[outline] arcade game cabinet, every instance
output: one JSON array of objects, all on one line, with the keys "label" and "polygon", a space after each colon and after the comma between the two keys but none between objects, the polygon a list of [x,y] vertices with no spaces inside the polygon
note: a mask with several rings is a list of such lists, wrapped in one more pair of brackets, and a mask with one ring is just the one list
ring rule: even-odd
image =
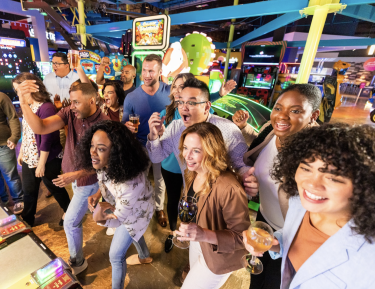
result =
[{"label": "arcade game cabinet", "polygon": [[158,55],[163,59],[164,51],[169,47],[170,27],[170,17],[167,15],[158,15],[146,17],[136,18],[133,20],[132,39],[133,46],[132,47],[133,51],[132,56],[132,64],[136,67],[137,73],[135,81],[135,85],[137,86],[141,85],[142,81],[140,78],[141,74],[142,67],[142,63],[145,57],[150,54],[154,54]]},{"label": "arcade game cabinet", "polygon": [[277,81],[281,53],[283,46],[281,45],[256,45],[252,46],[246,46],[244,52],[242,69],[243,75],[243,86],[238,89],[237,93],[245,95],[255,99],[256,101],[265,105],[272,97],[275,85]]}]

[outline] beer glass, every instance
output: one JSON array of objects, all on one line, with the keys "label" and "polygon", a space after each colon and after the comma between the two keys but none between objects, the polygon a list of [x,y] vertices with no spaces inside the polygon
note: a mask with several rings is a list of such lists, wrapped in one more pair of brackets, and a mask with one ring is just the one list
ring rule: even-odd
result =
[{"label": "beer glass", "polygon": [[[272,246],[272,242],[274,238],[273,229],[267,224],[263,222],[259,221],[254,221],[251,225],[247,231],[247,240],[248,244],[252,246],[256,252],[265,252],[269,250]],[[242,264],[246,269],[248,271],[252,274],[256,275],[260,274],[263,270],[263,265],[261,261],[254,255],[249,254],[243,256],[241,260]]]},{"label": "beer glass", "polygon": [[138,131],[138,127],[140,122],[139,121],[139,115],[137,114],[130,114],[129,119],[129,120],[132,124],[135,129],[135,133],[139,132]]},{"label": "beer glass", "polygon": [[69,56],[71,69],[76,69],[80,63],[79,51],[77,50],[69,50],[68,52]]},{"label": "beer glass", "polygon": [[[197,202],[196,198],[188,196],[183,196],[179,203],[178,208],[178,215],[180,219],[182,222],[187,224],[191,222],[195,217],[197,212]],[[174,245],[178,247],[178,248],[185,249],[189,248],[190,244],[190,241],[181,241],[177,239],[179,237],[175,236],[172,241],[173,241]]]}]

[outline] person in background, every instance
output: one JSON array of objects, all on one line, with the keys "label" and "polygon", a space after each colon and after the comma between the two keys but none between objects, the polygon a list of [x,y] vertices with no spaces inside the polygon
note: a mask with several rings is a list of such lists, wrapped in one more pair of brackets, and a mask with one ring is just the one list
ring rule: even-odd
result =
[{"label": "person in background", "polygon": [[229,165],[230,163],[224,140],[220,129],[211,123],[204,122],[191,125],[183,131],[179,144],[180,157],[186,165],[185,175],[186,185],[184,191],[185,196],[197,198],[197,212],[194,221],[188,224],[182,223],[176,232],[180,241],[190,241],[189,257],[190,269],[181,289],[195,288],[200,289],[219,289],[226,281],[232,272],[242,267],[240,260],[246,251],[242,239],[242,232],[250,226],[250,221],[247,203],[247,196],[241,184],[241,177],[237,176]]},{"label": "person in background", "polygon": [[[148,121],[152,113],[162,111],[170,102],[169,96],[170,92],[170,86],[164,83],[159,81],[162,71],[162,61],[160,57],[154,54],[150,54],[145,57],[142,66],[142,75],[144,83],[126,96],[123,107],[124,111],[122,121],[130,131],[135,132],[135,129],[133,125],[129,120],[129,114],[138,114],[140,119],[138,130],[136,137],[145,147],[147,140],[147,136],[149,132]],[[160,161],[152,164],[154,178],[155,188],[156,212],[159,225],[166,228],[167,220],[164,211],[165,184],[161,172],[161,166]]]},{"label": "person in background", "polygon": [[15,150],[15,148],[21,136],[21,126],[16,111],[10,98],[4,93],[0,92],[0,173],[0,197],[2,202],[6,205],[8,204],[9,200],[6,190],[5,183],[8,185],[9,191],[14,203],[13,212],[16,214],[21,214],[24,208],[22,185],[17,169],[17,160]]},{"label": "person in background", "polygon": [[27,80],[18,86],[17,90],[21,106],[25,119],[35,134],[48,134],[60,129],[68,124],[68,131],[67,140],[62,163],[62,169],[64,173],[58,176],[53,182],[56,186],[63,187],[72,183],[72,187],[74,194],[65,216],[64,223],[64,228],[67,238],[70,256],[69,263],[73,270],[73,274],[76,275],[87,269],[88,263],[84,257],[82,249],[83,243],[82,220],[88,209],[88,197],[94,194],[98,191],[98,182],[94,169],[91,173],[84,170],[77,170],[75,163],[75,149],[86,130],[99,121],[110,119],[96,106],[97,96],[97,92],[91,84],[87,83],[83,83],[71,86],[70,94],[71,106],[62,109],[55,115],[42,120],[32,112],[28,104],[24,95],[33,92],[37,92],[40,88],[31,80]]},{"label": "person in background", "polygon": [[[374,213],[375,203],[375,129],[369,125],[353,126],[346,124],[328,124],[301,131],[286,139],[277,157],[271,176],[279,183],[289,198],[289,207],[283,229],[275,231],[273,245],[269,251],[272,258],[282,258],[281,275],[281,289],[294,288],[308,289],[323,288],[373,288],[375,280],[374,274],[375,258],[375,217]],[[247,244],[246,247],[253,255],[260,256],[260,252],[255,252],[253,247]],[[248,242],[244,233],[244,243]]]},{"label": "person in background", "polygon": [[[258,135],[247,123],[249,115],[243,111],[237,111],[232,118],[234,123],[240,128],[249,146],[249,150],[244,156],[244,161],[247,165],[255,167],[254,175],[257,179],[259,183],[259,189],[260,209],[255,220],[265,222],[275,230],[281,229],[284,225],[284,221],[286,212],[285,203],[286,197],[282,190],[279,190],[279,185],[271,177],[269,173],[274,164],[274,160],[285,140],[290,136],[302,130],[319,125],[315,122],[319,115],[319,108],[321,100],[321,94],[320,89],[310,84],[294,84],[282,91],[273,108],[270,117],[271,121],[263,125]],[[262,273],[258,275],[251,275],[250,289],[266,289],[270,288],[275,289],[280,287],[280,272],[281,260],[272,260],[267,251],[261,259],[264,268]]]},{"label": "person in background", "polygon": [[70,69],[70,67],[66,53],[57,52],[52,55],[52,65],[53,71],[44,77],[43,82],[47,90],[52,96],[51,101],[57,94],[59,97],[62,103],[65,99],[69,100],[69,90],[72,83],[79,79],[79,75],[75,72]]},{"label": "person in background", "polygon": [[[129,246],[133,243],[137,249],[140,257],[138,262],[143,264],[153,262],[143,236],[153,215],[155,204],[153,189],[147,177],[150,164],[146,151],[127,128],[119,122],[107,120],[99,122],[90,128],[81,140],[76,153],[77,163],[78,168],[90,171],[94,168],[98,177],[100,190],[88,199],[89,209],[94,212],[96,206],[107,208],[112,212],[105,214],[105,220],[97,222],[101,225],[116,228],[109,252],[110,260],[112,267],[112,289],[123,289],[126,273],[127,265],[125,256]],[[102,195],[108,203],[97,203]]]},{"label": "person in background", "polygon": [[[116,81],[122,84],[122,88],[125,94],[125,97],[130,93],[136,89],[134,85],[134,80],[136,76],[136,70],[134,66],[128,64],[128,65],[124,66],[121,73],[121,78],[120,76],[121,81]],[[103,57],[100,64],[96,77],[96,83],[100,85],[104,85],[107,81],[111,81],[104,78],[104,71],[105,67],[110,65],[110,59],[107,57]]]},{"label": "person in background", "polygon": [[[177,160],[174,154],[170,154],[166,159],[161,162],[162,171],[162,175],[166,185],[166,190],[168,198],[167,209],[168,219],[171,232],[170,233],[165,242],[165,252],[169,252],[173,249],[173,244],[172,240],[177,223],[177,216],[178,212],[177,208],[180,197],[180,194],[183,183],[182,174]],[[163,124],[167,127],[173,120],[181,119],[176,103],[180,98],[180,94],[186,81],[195,77],[190,73],[181,73],[175,77],[171,85],[171,93],[169,97],[171,102],[164,110],[160,112],[160,118],[166,116]],[[214,101],[220,98],[221,95],[226,95],[233,89],[236,84],[234,81],[228,81],[227,83],[222,85],[220,91],[217,92],[210,95],[210,100]],[[213,114],[214,112],[212,108],[210,108],[210,113]]]},{"label": "person in background", "polygon": [[121,122],[123,115],[123,105],[125,97],[125,93],[119,83],[115,81],[107,81],[103,86],[104,103],[100,107],[103,113],[108,116],[111,120]]},{"label": "person in background", "polygon": [[[65,189],[55,186],[52,181],[60,175],[63,152],[58,131],[44,135],[38,135],[33,132],[24,118],[22,123],[23,131],[23,136],[18,161],[19,165],[22,166],[22,184],[24,195],[24,209],[22,213],[22,217],[30,226],[34,225],[40,182],[42,181],[55,198],[65,213],[67,211],[70,201],[69,195]],[[26,80],[35,80],[35,84],[39,86],[39,92],[27,94],[24,95],[33,113],[42,119],[55,115],[57,112],[51,101],[50,96],[41,80],[33,74],[29,73],[20,73],[12,81],[15,92],[19,85]],[[64,215],[60,220],[59,225],[63,227]]]}]

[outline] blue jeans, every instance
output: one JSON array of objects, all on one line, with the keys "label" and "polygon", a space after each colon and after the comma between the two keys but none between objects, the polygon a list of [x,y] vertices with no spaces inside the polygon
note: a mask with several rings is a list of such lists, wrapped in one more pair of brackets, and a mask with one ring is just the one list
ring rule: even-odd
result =
[{"label": "blue jeans", "polygon": [[10,149],[6,146],[0,146],[0,170],[1,174],[0,175],[0,197],[3,202],[8,202],[8,194],[7,196],[4,179],[9,188],[10,194],[12,198],[15,203],[22,202],[23,200],[23,196],[22,185],[17,169],[17,163],[15,151]]},{"label": "blue jeans", "polygon": [[64,223],[64,229],[66,234],[70,256],[70,261],[79,265],[80,265],[84,259],[82,248],[83,246],[83,242],[82,221],[84,216],[88,209],[88,197],[94,194],[98,191],[99,187],[98,183],[91,185],[78,187],[76,181],[72,183],[72,187],[74,194],[72,199],[66,212]]},{"label": "blue jeans", "polygon": [[112,241],[109,253],[110,260],[112,267],[112,289],[124,289],[124,282],[126,274],[127,265],[126,264],[126,259],[125,255],[132,242],[137,249],[140,259],[144,259],[150,256],[149,251],[146,244],[143,235],[138,242],[134,241],[130,236],[125,226],[121,225],[117,227]]}]

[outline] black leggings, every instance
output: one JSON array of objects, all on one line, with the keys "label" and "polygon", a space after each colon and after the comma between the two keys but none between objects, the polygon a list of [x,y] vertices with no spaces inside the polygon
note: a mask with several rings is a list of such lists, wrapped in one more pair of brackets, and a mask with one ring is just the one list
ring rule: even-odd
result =
[{"label": "black leggings", "polygon": [[22,184],[24,195],[24,209],[22,213],[22,217],[30,226],[34,226],[35,216],[37,207],[38,193],[41,180],[54,197],[65,213],[70,203],[69,196],[65,188],[58,187],[53,184],[52,180],[57,178],[57,176],[61,174],[61,165],[62,159],[56,158],[45,164],[45,169],[44,176],[40,178],[35,176],[36,168],[29,168],[25,162],[22,162]]},{"label": "black leggings", "polygon": [[[267,251],[263,255],[263,257],[258,257],[263,264],[263,272],[258,275],[251,275],[250,289],[279,289],[281,282],[281,266],[282,258],[274,260],[272,259]],[[255,221],[260,221],[264,222],[268,224],[260,212],[259,210]]]},{"label": "black leggings", "polygon": [[167,213],[169,222],[170,230],[175,232],[177,226],[178,206],[180,199],[183,182],[182,174],[178,174],[170,172],[162,168],[161,169],[162,174],[166,186],[166,190],[168,199],[167,208]]}]

